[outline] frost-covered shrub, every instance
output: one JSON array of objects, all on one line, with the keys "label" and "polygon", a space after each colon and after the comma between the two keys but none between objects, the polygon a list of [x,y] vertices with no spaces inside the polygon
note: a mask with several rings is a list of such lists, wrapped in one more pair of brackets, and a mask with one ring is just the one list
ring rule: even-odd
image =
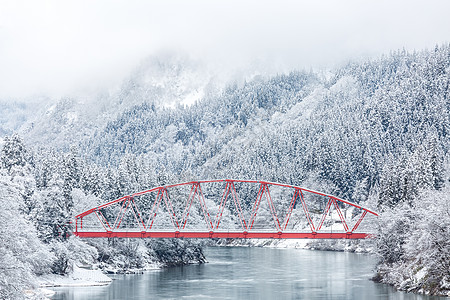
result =
[{"label": "frost-covered shrub", "polygon": [[98,255],[97,249],[89,245],[79,239],[79,238],[71,236],[68,240],[64,241],[59,241],[55,240],[50,243],[50,247],[56,258],[52,265],[52,272],[61,275],[65,275],[73,271],[73,264],[82,264],[92,265],[97,261]]},{"label": "frost-covered shrub", "polygon": [[413,207],[406,205],[399,206],[384,212],[380,221],[382,225],[377,236],[377,243],[376,252],[380,257],[380,263],[377,268],[377,280],[394,285],[404,290],[446,295],[450,293],[450,236],[450,189],[448,186],[440,191],[423,191],[417,199]]}]

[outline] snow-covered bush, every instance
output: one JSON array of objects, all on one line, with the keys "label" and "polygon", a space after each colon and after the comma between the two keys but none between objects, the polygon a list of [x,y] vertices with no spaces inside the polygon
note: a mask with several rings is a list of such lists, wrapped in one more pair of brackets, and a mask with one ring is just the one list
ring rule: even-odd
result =
[{"label": "snow-covered bush", "polygon": [[89,245],[78,238],[73,236],[64,241],[60,241],[56,240],[51,241],[49,245],[56,258],[52,265],[52,272],[61,275],[65,275],[72,272],[74,264],[87,265],[93,265],[97,261],[98,257],[98,252],[96,248]]},{"label": "snow-covered bush", "polygon": [[380,263],[377,268],[377,280],[394,285],[404,290],[435,294],[450,295],[450,190],[448,186],[440,191],[433,190],[422,192],[412,206],[405,204],[385,211],[380,221],[380,229],[377,235],[377,253],[380,257]]}]

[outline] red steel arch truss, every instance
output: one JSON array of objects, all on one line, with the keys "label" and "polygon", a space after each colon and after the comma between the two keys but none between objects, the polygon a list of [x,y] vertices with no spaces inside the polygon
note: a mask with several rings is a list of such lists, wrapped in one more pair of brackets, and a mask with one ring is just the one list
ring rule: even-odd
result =
[{"label": "red steel arch truss", "polygon": [[296,186],[263,181],[223,179],[186,182],[158,187],[123,197],[83,212],[75,217],[75,235],[86,238],[205,238],[305,238],[328,239],[360,239],[370,237],[371,233],[357,232],[358,228],[367,214],[378,216],[375,212],[351,202],[323,193]]}]

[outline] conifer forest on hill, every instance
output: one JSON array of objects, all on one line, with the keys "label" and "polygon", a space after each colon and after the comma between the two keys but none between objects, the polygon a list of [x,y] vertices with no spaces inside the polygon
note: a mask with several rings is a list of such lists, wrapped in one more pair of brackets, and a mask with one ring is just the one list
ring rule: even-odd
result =
[{"label": "conifer forest on hill", "polygon": [[[21,297],[22,289],[33,287],[37,277],[47,274],[69,274],[75,264],[93,265],[103,270],[137,270],[153,265],[164,266],[204,262],[203,242],[195,240],[81,240],[70,235],[74,225],[69,223],[76,214],[128,194],[166,184],[194,180],[232,178],[273,181],[322,191],[376,210],[381,214],[377,224],[372,224],[376,234],[375,240],[361,242],[378,257],[375,279],[408,291],[444,295],[450,294],[450,47],[446,43],[433,49],[413,52],[397,51],[376,59],[353,62],[329,72],[298,71],[270,76],[254,76],[221,84],[204,74],[199,63],[177,55],[148,59],[125,80],[118,91],[99,93],[87,98],[65,97],[54,101],[45,97],[47,106],[38,107],[33,103],[0,101],[0,145],[0,242],[0,298]],[[330,249],[343,249],[349,241],[321,245]],[[178,100],[198,96],[196,103],[187,106]]]}]

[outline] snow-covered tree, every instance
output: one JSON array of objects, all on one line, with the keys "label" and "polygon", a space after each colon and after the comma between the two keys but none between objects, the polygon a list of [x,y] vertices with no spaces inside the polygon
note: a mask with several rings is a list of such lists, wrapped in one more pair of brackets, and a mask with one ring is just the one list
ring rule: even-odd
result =
[{"label": "snow-covered tree", "polygon": [[10,137],[4,137],[4,144],[1,153],[0,167],[1,167],[10,171],[12,167],[19,166],[24,166],[27,162],[27,152],[25,148],[21,138],[16,134],[15,134]]},{"label": "snow-covered tree", "polygon": [[16,299],[23,298],[24,289],[34,288],[35,284],[35,276],[40,275],[49,271],[49,267],[53,260],[53,256],[49,251],[48,247],[39,240],[37,232],[33,225],[22,213],[21,207],[23,207],[22,191],[23,187],[18,183],[13,181],[11,176],[7,175],[7,169],[0,168],[0,207],[2,207],[0,213],[0,298],[5,299]]},{"label": "snow-covered tree", "polygon": [[432,190],[423,191],[418,197],[413,208],[405,203],[394,208],[386,210],[379,221],[380,227],[378,231],[376,240],[377,244],[376,251],[380,258],[377,268],[377,279],[383,282],[388,283],[409,291],[425,292],[444,295],[450,291],[448,284],[450,277],[450,241],[450,210],[449,187],[447,186],[440,191]]}]

